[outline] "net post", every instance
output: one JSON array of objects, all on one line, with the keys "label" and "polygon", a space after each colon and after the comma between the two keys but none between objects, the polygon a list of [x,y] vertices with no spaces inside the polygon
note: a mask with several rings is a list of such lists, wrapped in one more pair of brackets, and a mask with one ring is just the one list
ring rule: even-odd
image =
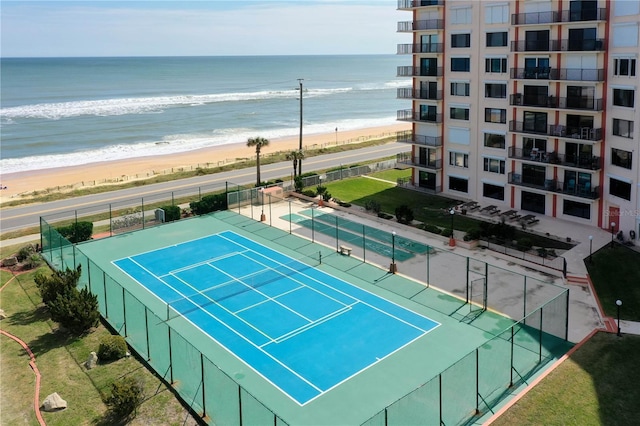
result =
[{"label": "net post", "polygon": [[323,252],[319,251],[319,264],[322,264],[322,253]]},{"label": "net post", "polygon": [[338,216],[335,216],[335,220],[336,236],[336,251],[339,252],[339,241],[338,232],[339,234],[338,227]]}]

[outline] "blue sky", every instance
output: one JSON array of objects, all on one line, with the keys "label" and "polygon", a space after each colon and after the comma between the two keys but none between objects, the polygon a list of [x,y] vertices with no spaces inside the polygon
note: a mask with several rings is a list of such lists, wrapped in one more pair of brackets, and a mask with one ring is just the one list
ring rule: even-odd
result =
[{"label": "blue sky", "polygon": [[411,13],[396,11],[397,0],[229,0],[172,1],[166,0],[126,1],[12,1],[2,0],[0,7],[0,55],[4,57],[148,56],[253,55],[348,54],[395,54],[397,43],[410,43],[410,35],[396,33],[397,22],[411,19]]}]

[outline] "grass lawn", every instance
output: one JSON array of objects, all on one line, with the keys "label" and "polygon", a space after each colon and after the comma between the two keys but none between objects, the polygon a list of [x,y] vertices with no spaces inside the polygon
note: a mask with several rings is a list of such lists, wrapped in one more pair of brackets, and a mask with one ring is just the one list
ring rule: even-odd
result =
[{"label": "grass lawn", "polygon": [[[132,376],[143,381],[145,385],[145,401],[139,408],[137,417],[127,424],[142,425],[150,424],[183,425],[193,425],[197,422],[178,401],[170,390],[140,362],[134,356],[105,364],[100,364],[92,370],[86,370],[83,365],[91,351],[97,352],[101,337],[110,334],[101,324],[96,330],[81,337],[74,337],[59,329],[56,323],[52,322],[33,280],[36,272],[50,273],[49,269],[43,266],[39,269],[15,276],[2,270],[0,287],[6,284],[1,293],[0,306],[8,316],[0,322],[1,329],[24,340],[36,356],[36,364],[42,376],[40,392],[40,404],[50,393],[57,392],[68,404],[68,409],[59,412],[42,414],[47,425],[58,425],[119,424],[109,416],[108,408],[103,401],[109,395],[112,381],[127,376]],[[21,346],[6,336],[0,336],[0,408],[2,424],[37,424],[33,406],[35,376],[29,365],[29,358]],[[16,251],[19,247],[3,247],[0,254],[2,258]]]},{"label": "grass lawn", "polygon": [[593,263],[586,262],[588,271],[603,309],[608,316],[617,317],[617,308],[615,301],[619,298],[623,303],[619,314],[623,320],[640,321],[640,253],[619,244],[615,243],[613,249],[608,245],[595,252],[592,257]]},{"label": "grass lawn", "polygon": [[530,425],[627,425],[637,424],[640,417],[640,370],[637,365],[638,355],[640,351],[640,336],[625,335],[621,337],[600,331],[580,348],[565,362],[552,372],[494,423],[495,426]]}]

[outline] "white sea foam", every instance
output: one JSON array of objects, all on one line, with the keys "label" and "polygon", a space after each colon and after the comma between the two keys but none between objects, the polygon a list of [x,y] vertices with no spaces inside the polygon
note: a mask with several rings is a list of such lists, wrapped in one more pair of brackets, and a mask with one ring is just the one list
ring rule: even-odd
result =
[{"label": "white sea foam", "polygon": [[[90,164],[97,162],[117,160],[185,152],[203,148],[209,148],[229,144],[246,142],[248,138],[257,136],[256,130],[245,128],[228,128],[213,132],[209,134],[177,134],[165,136],[161,140],[149,141],[144,141],[134,144],[127,144],[113,145],[94,150],[75,152],[66,154],[34,156],[19,158],[0,159],[0,169],[3,174],[61,167]],[[303,135],[319,134],[324,133],[333,134],[337,127],[337,132],[396,124],[396,117],[343,120],[330,123],[304,124]],[[261,129],[258,135],[271,140],[287,137],[297,136],[300,129],[296,127]],[[203,162],[215,162],[225,160],[212,154],[212,158],[203,158]],[[335,141],[334,137],[330,136],[327,142]],[[338,139],[343,140],[338,133]],[[252,155],[249,150],[246,155]]]}]

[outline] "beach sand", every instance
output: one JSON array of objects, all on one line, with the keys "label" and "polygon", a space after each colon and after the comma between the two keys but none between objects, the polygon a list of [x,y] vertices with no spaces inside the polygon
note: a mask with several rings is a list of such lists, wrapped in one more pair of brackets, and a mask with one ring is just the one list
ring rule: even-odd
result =
[{"label": "beach sand", "polygon": [[[245,143],[236,143],[180,153],[135,158],[105,162],[97,162],[83,165],[5,174],[0,174],[1,185],[7,188],[0,191],[0,201],[8,201],[30,195],[34,192],[48,191],[66,191],[79,188],[145,178],[160,174],[170,173],[172,169],[184,168],[188,170],[198,167],[215,166],[234,162],[240,158],[255,158],[255,148],[248,148]],[[410,124],[400,123],[394,125],[323,134],[303,135],[303,148],[311,149],[342,144],[361,142],[372,139],[395,135],[397,131],[410,130]],[[270,140],[270,145],[261,149],[261,155],[265,156],[275,152],[296,150],[299,145],[299,136],[294,137]]]}]

